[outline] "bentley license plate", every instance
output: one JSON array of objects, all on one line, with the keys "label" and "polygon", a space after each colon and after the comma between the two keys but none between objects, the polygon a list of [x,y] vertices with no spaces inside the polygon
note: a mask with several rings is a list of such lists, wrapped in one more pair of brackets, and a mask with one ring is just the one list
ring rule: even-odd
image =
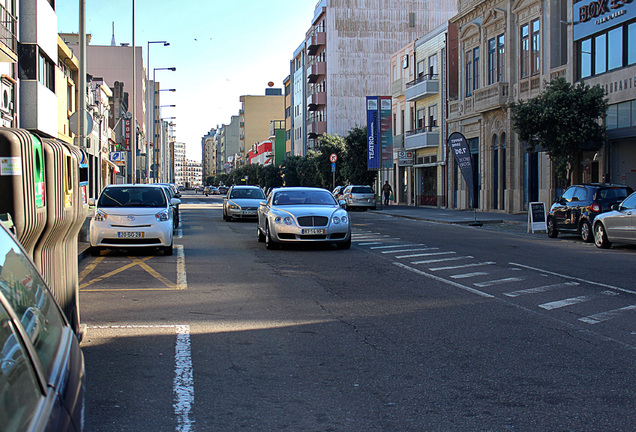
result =
[{"label": "bentley license plate", "polygon": [[144,232],[118,232],[118,237],[121,238],[143,238],[144,236]]},{"label": "bentley license plate", "polygon": [[325,230],[323,229],[303,229],[302,232],[302,234],[325,234]]}]

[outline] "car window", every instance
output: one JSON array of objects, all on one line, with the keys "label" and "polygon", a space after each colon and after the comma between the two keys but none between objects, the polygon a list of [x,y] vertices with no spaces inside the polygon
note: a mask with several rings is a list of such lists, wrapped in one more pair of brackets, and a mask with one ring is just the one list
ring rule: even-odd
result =
[{"label": "car window", "polygon": [[370,187],[363,186],[359,186],[357,187],[353,187],[352,189],[352,193],[374,193],[373,189]]},{"label": "car window", "polygon": [[311,190],[289,191],[290,190],[278,192],[273,199],[273,205],[335,205],[336,203],[332,194],[325,190],[317,190],[313,191]]},{"label": "car window", "polygon": [[167,202],[165,193],[156,187],[133,187],[129,188],[121,187],[115,188],[105,188],[96,204],[100,207],[165,207]]},{"label": "car window", "polygon": [[7,312],[0,303],[0,424],[4,432],[14,432],[28,430],[28,426],[37,409],[40,400],[41,394],[32,365],[12,323]]},{"label": "car window", "polygon": [[623,201],[622,206],[622,208],[629,209],[636,209],[636,193],[634,194],[633,194]]},{"label": "car window", "polygon": [[573,197],[576,190],[576,188],[574,187],[570,187],[563,193],[561,199],[568,201],[571,201]]},{"label": "car window", "polygon": [[230,195],[230,198],[237,199],[264,199],[265,197],[263,191],[259,188],[254,188],[252,189],[233,189]]},{"label": "car window", "polygon": [[615,187],[613,188],[600,189],[598,193],[599,199],[614,200],[618,201],[623,200],[631,193],[627,188]]},{"label": "car window", "polygon": [[572,201],[583,201],[587,200],[587,189],[580,187],[576,187],[574,193],[574,197],[573,195]]},{"label": "car window", "polygon": [[50,292],[27,256],[26,257],[8,232],[0,228],[0,290],[18,316],[36,351],[46,371],[50,373],[62,336],[62,330],[65,325],[61,312]]}]

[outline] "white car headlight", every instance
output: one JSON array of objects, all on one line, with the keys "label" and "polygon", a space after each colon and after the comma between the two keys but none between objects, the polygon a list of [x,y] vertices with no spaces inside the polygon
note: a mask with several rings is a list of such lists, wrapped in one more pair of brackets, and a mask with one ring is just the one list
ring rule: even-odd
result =
[{"label": "white car headlight", "polygon": [[233,203],[230,203],[228,207],[230,208],[228,209],[236,210],[240,210],[240,206],[237,205]]},{"label": "white car headlight", "polygon": [[344,224],[347,224],[348,222],[348,216],[345,215],[340,217],[340,221]]},{"label": "white car headlight", "polygon": [[277,223],[279,224],[283,223],[287,225],[292,225],[293,221],[293,219],[292,218],[288,216],[284,217],[284,218],[280,216],[276,216],[274,220],[276,224]]},{"label": "white car headlight", "polygon": [[108,217],[107,213],[101,210],[97,210],[95,213],[94,218],[95,221],[100,222],[105,221]]},{"label": "white car headlight", "polygon": [[341,220],[338,216],[334,216],[332,219],[332,223],[335,224],[340,224]]},{"label": "white car headlight", "polygon": [[156,214],[157,221],[162,222],[168,221],[170,218],[169,210],[165,210]]}]

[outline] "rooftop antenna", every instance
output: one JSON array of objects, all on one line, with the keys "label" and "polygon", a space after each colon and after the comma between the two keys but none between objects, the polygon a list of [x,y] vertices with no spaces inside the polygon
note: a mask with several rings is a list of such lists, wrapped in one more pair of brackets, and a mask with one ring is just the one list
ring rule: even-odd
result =
[{"label": "rooftop antenna", "polygon": [[115,35],[115,24],[116,23],[112,22],[112,35],[111,46],[116,46]]}]

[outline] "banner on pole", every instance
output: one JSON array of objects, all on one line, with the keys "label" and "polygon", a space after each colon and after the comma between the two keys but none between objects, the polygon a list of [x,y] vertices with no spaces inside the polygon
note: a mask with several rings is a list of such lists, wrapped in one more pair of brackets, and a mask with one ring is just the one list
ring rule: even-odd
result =
[{"label": "banner on pole", "polygon": [[474,208],[475,196],[474,183],[473,179],[474,171],[470,149],[466,138],[460,132],[453,132],[449,138],[448,143],[453,153],[455,160],[461,171],[463,177],[466,183],[467,189],[469,192],[470,207]]},{"label": "banner on pole", "polygon": [[379,170],[381,167],[381,158],[379,134],[379,102],[377,96],[366,96],[367,116],[367,165],[369,170]]}]

